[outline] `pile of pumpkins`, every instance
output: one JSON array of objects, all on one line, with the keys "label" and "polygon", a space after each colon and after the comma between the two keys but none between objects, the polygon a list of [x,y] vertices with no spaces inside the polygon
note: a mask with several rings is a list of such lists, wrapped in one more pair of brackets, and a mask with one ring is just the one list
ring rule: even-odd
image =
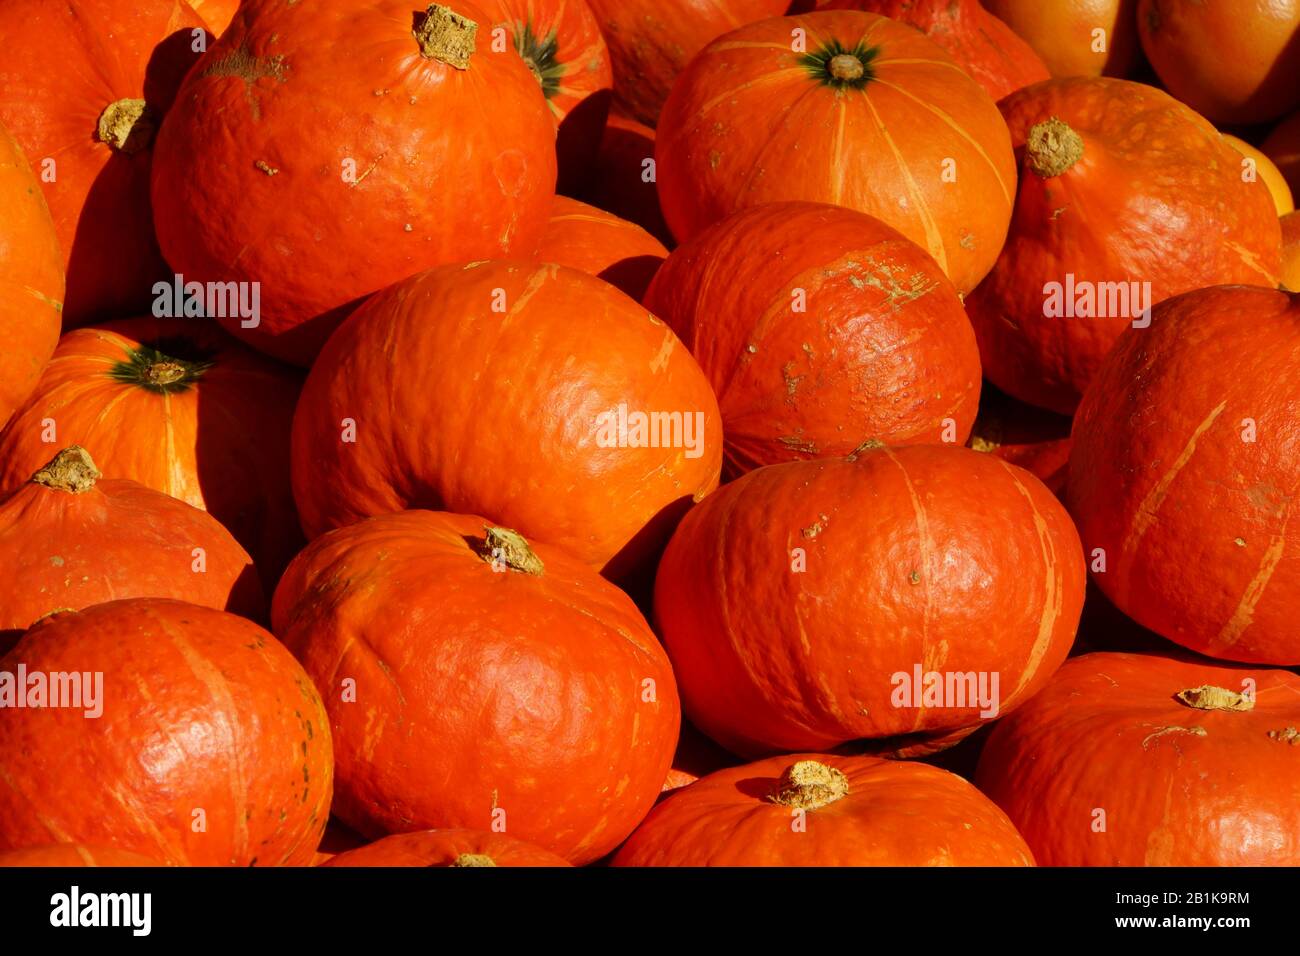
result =
[{"label": "pile of pumpkins", "polygon": [[0,676],[0,864],[15,866],[1300,865],[1300,483],[1300,298],[1300,82],[1300,3],[1209,0],[472,0],[0,0]]}]

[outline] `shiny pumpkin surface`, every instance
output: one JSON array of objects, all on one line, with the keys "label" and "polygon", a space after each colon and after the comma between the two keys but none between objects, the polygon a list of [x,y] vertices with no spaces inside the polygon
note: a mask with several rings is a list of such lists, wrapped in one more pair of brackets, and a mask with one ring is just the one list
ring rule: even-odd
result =
[{"label": "shiny pumpkin surface", "polygon": [[1010,816],[1042,866],[1184,866],[1300,866],[1300,677],[1286,671],[1222,666],[1200,660],[1127,653],[1092,653],[1068,661],[1039,695],[994,727],[982,754],[975,782]]},{"label": "shiny pumpkin surface", "polygon": [[523,841],[498,833],[461,829],[423,831],[391,835],[368,845],[336,855],[322,866],[335,867],[567,867],[572,865],[562,857]]},{"label": "shiny pumpkin surface", "polygon": [[539,261],[556,263],[596,276],[615,286],[635,300],[641,300],[650,282],[668,254],[662,243],[640,226],[591,205],[563,196],[555,196],[550,222],[543,237],[538,256]]},{"label": "shiny pumpkin surface", "polygon": [[1139,60],[1140,46],[1135,19],[1138,0],[980,0],[983,5],[1033,47],[1055,77],[1080,76],[1127,76]]},{"label": "shiny pumpkin surface", "polygon": [[680,719],[673,675],[663,649],[629,598],[588,567],[553,548],[502,536],[483,518],[420,511],[375,517],[319,537],[288,567],[273,602],[273,628],[323,688],[336,743],[336,815],[366,836],[424,828],[507,828],[507,832],[581,864],[596,860],[620,844],[652,804],[670,767]]}]

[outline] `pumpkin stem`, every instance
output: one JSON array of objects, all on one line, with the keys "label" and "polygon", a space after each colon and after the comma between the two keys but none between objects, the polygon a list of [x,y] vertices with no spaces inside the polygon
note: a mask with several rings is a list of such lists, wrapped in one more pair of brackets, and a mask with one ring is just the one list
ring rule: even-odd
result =
[{"label": "pumpkin stem", "polygon": [[416,13],[413,33],[423,57],[437,60],[459,70],[468,70],[471,57],[476,49],[477,23],[441,4],[430,4],[424,13]]},{"label": "pumpkin stem", "polygon": [[541,575],[544,570],[544,564],[531,549],[524,537],[513,530],[501,527],[486,527],[484,540],[478,551],[479,556],[490,564],[503,564],[512,570],[532,575]]},{"label": "pumpkin stem", "polygon": [[475,854],[465,853],[457,856],[450,866],[455,867],[493,867],[498,866],[490,856],[483,854]]},{"label": "pumpkin stem", "polygon": [[1084,145],[1080,136],[1067,123],[1053,115],[1047,120],[1034,125],[1029,131],[1025,148],[1031,170],[1043,179],[1060,175],[1076,163],[1084,154]]},{"label": "pumpkin stem", "polygon": [[152,111],[143,99],[124,98],[109,104],[100,115],[97,126],[97,138],[120,152],[130,155],[148,147],[152,140],[156,125]]},{"label": "pumpkin stem", "polygon": [[1182,690],[1175,695],[1176,699],[1185,705],[1200,710],[1218,710],[1236,712],[1251,711],[1255,705],[1254,698],[1225,688],[1209,685],[1203,685],[1198,687]]},{"label": "pumpkin stem", "polygon": [[88,452],[80,446],[74,445],[60,451],[52,460],[33,475],[31,481],[46,487],[74,494],[79,494],[90,490],[101,475]]},{"label": "pumpkin stem", "polygon": [[772,802],[805,810],[811,810],[821,808],[847,796],[849,789],[847,778],[840,770],[812,760],[797,761],[785,770],[780,780],[778,790],[769,797]]},{"label": "pumpkin stem", "polygon": [[828,71],[833,79],[842,82],[847,82],[859,79],[865,73],[865,66],[858,57],[848,54],[840,54],[831,58],[828,65]]},{"label": "pumpkin stem", "polygon": [[852,48],[846,47],[838,40],[831,40],[815,51],[801,56],[800,60],[814,79],[837,90],[855,90],[862,89],[875,78],[873,62],[879,54],[879,47],[869,47],[860,41]]},{"label": "pumpkin stem", "polygon": [[107,374],[116,381],[140,387],[161,394],[183,393],[200,380],[214,365],[211,353],[190,343],[179,340],[164,340],[151,344],[142,344],[136,349],[127,350],[125,360],[115,363]]}]

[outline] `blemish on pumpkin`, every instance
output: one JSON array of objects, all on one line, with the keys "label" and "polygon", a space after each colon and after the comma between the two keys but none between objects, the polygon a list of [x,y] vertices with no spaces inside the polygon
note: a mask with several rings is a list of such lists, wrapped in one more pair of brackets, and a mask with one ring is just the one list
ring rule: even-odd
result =
[{"label": "blemish on pumpkin", "polygon": [[835,802],[849,795],[848,777],[841,771],[814,760],[797,761],[786,769],[778,782],[777,789],[768,798],[772,803],[806,810],[815,810]]},{"label": "blemish on pumpkin", "polygon": [[214,60],[203,69],[201,76],[236,76],[251,84],[258,79],[268,76],[283,82],[286,78],[287,70],[283,54],[278,54],[264,59],[253,56],[244,45],[225,56]]},{"label": "blemish on pumpkin", "polygon": [[1234,539],[1234,543],[1239,547],[1245,547],[1246,543],[1244,539],[1238,537]]},{"label": "blemish on pumpkin", "polygon": [[1199,687],[1181,690],[1174,696],[1179,702],[1189,707],[1201,710],[1214,710],[1234,712],[1244,712],[1252,710],[1255,705],[1254,699],[1246,694],[1211,685],[1203,685]]},{"label": "blemish on pumpkin", "polygon": [[279,169],[278,168],[270,166],[266,161],[258,159],[254,162],[254,166],[268,176],[273,176],[279,173]]},{"label": "blemish on pumpkin", "polygon": [[1185,733],[1200,737],[1207,737],[1208,733],[1204,728],[1197,726],[1191,727],[1169,726],[1161,729],[1147,736],[1142,742],[1142,747],[1145,751],[1151,741],[1169,734],[1181,733]]},{"label": "blemish on pumpkin", "polygon": [[920,584],[921,578],[919,571],[914,569],[909,573],[909,582],[913,585]]},{"label": "blemish on pumpkin", "polygon": [[825,524],[829,522],[829,516],[825,514],[819,514],[818,518],[819,520],[809,527],[802,529],[801,534],[803,538],[812,539],[818,536],[824,529]]},{"label": "blemish on pumpkin", "polygon": [[709,161],[711,169],[716,169],[719,164],[722,157],[720,152],[716,150],[711,150],[709,154]]},{"label": "blemish on pumpkin", "polygon": [[818,454],[818,448],[815,443],[795,436],[778,436],[777,440],[787,448],[792,450],[803,452],[807,454],[814,455]]},{"label": "blemish on pumpkin", "polygon": [[965,232],[961,236],[959,240],[960,247],[969,251],[975,249],[975,238],[973,234],[969,232]]},{"label": "blemish on pumpkin", "polygon": [[857,460],[859,454],[864,451],[885,447],[885,443],[878,439],[872,438],[866,440],[859,445],[845,457],[845,461],[852,462]]},{"label": "blemish on pumpkin", "polygon": [[969,447],[973,450],[980,452],[991,452],[1002,446],[999,443],[980,436],[972,436],[969,443]]},{"label": "blemish on pumpkin", "polygon": [[413,228],[412,224],[408,223],[403,226],[404,232],[412,232]]},{"label": "blemish on pumpkin", "polygon": [[1271,739],[1291,745],[1300,745],[1300,730],[1293,726],[1289,726],[1281,730],[1271,730],[1267,732],[1267,736]]}]

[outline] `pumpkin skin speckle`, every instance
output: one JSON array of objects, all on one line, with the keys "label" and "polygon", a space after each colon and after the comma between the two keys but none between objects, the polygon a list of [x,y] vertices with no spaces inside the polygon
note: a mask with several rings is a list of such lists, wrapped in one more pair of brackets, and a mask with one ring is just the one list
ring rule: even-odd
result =
[{"label": "pumpkin skin speckle", "polygon": [[368,845],[336,855],[323,865],[331,867],[446,867],[469,866],[537,867],[570,867],[570,863],[562,857],[524,841],[499,833],[462,829],[446,829],[391,835]]},{"label": "pumpkin skin speckle", "polygon": [[[319,695],[298,663],[268,632],[242,617],[178,601],[147,598],[115,601],[48,617],[33,627],[0,663],[0,671],[14,672],[21,661],[31,672],[102,672],[102,716],[90,720],[80,708],[7,709],[0,723],[0,776],[9,782],[0,792],[0,851],[47,844],[52,834],[88,844],[107,844],[177,865],[300,865],[310,863],[327,820],[332,790],[333,763],[328,721]],[[194,828],[198,809],[204,810],[204,830]]]},{"label": "pumpkin skin speckle", "polygon": [[[1038,695],[994,727],[980,757],[976,783],[1010,816],[1042,866],[1300,866],[1300,751],[1285,730],[1300,727],[1300,678],[1288,671],[1218,665],[1201,659],[1179,659],[1152,654],[1092,653],[1068,661]],[[1248,679],[1255,682],[1254,704],[1250,710],[1206,710],[1181,703],[1177,694],[1210,685],[1240,695]]]}]

